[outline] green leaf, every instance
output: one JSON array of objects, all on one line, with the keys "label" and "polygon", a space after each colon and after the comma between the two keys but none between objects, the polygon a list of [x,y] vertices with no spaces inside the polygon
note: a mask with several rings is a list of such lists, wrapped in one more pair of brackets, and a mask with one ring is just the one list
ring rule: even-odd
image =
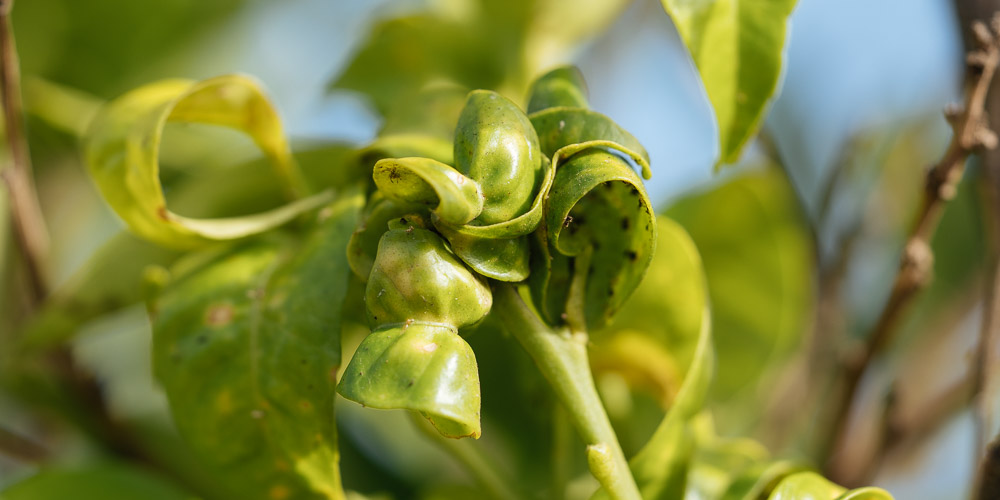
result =
[{"label": "green leaf", "polygon": [[622,306],[638,285],[652,258],[656,235],[655,220],[651,206],[641,181],[628,163],[617,155],[595,148],[586,148],[558,168],[547,202],[545,229],[533,257],[538,265],[532,265],[532,295],[537,307],[551,323],[575,322],[577,328],[597,329],[605,325]]},{"label": "green leaf", "polygon": [[488,313],[492,305],[492,297],[488,284],[464,265],[447,247],[444,240],[434,232],[419,227],[409,220],[390,222],[389,230],[381,237],[374,265],[366,287],[365,300],[371,325],[376,327],[414,321],[448,325],[454,330],[478,322]]},{"label": "green leaf", "polygon": [[892,500],[892,496],[880,488],[861,488],[848,491],[844,488],[830,482],[818,474],[810,472],[800,472],[789,476],[782,480],[766,499],[771,500]]},{"label": "green leaf", "polygon": [[481,434],[480,419],[481,400],[478,369],[474,353],[466,341],[448,326],[415,322],[399,326],[380,329],[370,334],[359,347],[349,365],[338,388],[339,394],[366,407],[385,409],[406,409],[418,412],[427,418],[443,436],[453,438],[472,437],[478,439]]},{"label": "green leaf", "polygon": [[[578,108],[549,108],[532,114],[529,118],[539,135],[539,139],[542,150],[546,155],[555,156],[560,149],[575,145],[579,150],[581,144],[606,147],[618,150],[630,156],[641,168],[643,177],[647,179],[651,177],[648,153],[635,137],[605,115],[590,110]],[[564,153],[564,157],[570,156]]]},{"label": "green leaf", "polygon": [[345,70],[333,84],[333,88],[354,90],[369,96],[378,111],[386,115],[403,99],[411,96],[429,82],[437,79],[452,81],[467,88],[493,88],[504,78],[504,67],[489,39],[467,23],[430,15],[414,15],[382,21],[375,25],[369,37]]},{"label": "green leaf", "polygon": [[[682,199],[665,213],[685,227],[696,244],[704,261],[716,334],[719,368],[712,391],[714,404],[726,404],[729,411],[715,412],[722,434],[742,433],[753,425],[752,415],[759,415],[758,385],[768,383],[768,378],[793,352],[807,329],[815,299],[815,272],[812,242],[808,228],[801,216],[792,188],[777,167],[770,167],[743,174],[709,191]],[[756,409],[749,412],[736,411],[738,407]]]},{"label": "green leaf", "polygon": [[620,312],[607,328],[592,333],[594,340],[599,343],[606,337],[620,331],[635,331],[651,337],[670,352],[672,358],[676,359],[681,375],[688,368],[694,355],[708,302],[707,282],[698,248],[683,227],[666,216],[658,216],[657,221],[657,232],[655,250],[647,272],[633,295],[625,303]]},{"label": "green leaf", "polygon": [[580,70],[574,66],[563,66],[551,70],[534,81],[529,94],[529,103],[527,109],[529,115],[548,108],[562,107],[579,108],[589,108],[588,93],[586,83]]},{"label": "green leaf", "polygon": [[273,241],[258,242],[229,252],[219,252],[169,286],[151,306],[154,333],[153,350],[154,372],[166,391],[178,430],[197,452],[223,470],[247,498],[342,498],[333,414],[335,374],[340,362],[340,319],[350,273],[346,259],[346,247],[364,201],[360,195],[346,195],[321,211],[315,228],[300,246]]},{"label": "green leaf", "polygon": [[386,197],[400,203],[426,206],[446,223],[459,225],[467,223],[478,216],[483,208],[483,197],[479,184],[463,175],[450,166],[432,159],[417,157],[381,159],[375,165],[373,175],[376,186]]},{"label": "green leaf", "polygon": [[274,165],[289,194],[295,196],[305,192],[304,183],[292,157],[276,112],[256,82],[244,76],[230,75],[197,82],[182,80],[167,80],[147,85],[132,91],[106,105],[95,118],[84,141],[84,152],[89,171],[104,198],[134,232],[161,245],[180,248],[192,248],[213,241],[238,239],[274,228],[291,220],[303,212],[317,208],[330,200],[330,193],[324,193],[299,200],[274,210],[247,216],[216,219],[197,219],[181,216],[168,210],[159,178],[159,146],[164,126],[168,121],[211,124],[236,129],[250,136]]},{"label": "green leaf", "polygon": [[455,137],[455,163],[457,170],[481,184],[485,198],[483,212],[476,220],[484,224],[493,224],[510,220],[528,211],[536,197],[544,172],[537,134],[528,118],[513,102],[494,92],[478,90],[470,93],[457,125]]},{"label": "green leaf", "polygon": [[389,230],[382,235],[365,292],[365,303],[374,332],[366,337],[349,363],[338,390],[342,396],[365,406],[386,409],[405,409],[421,412],[446,437],[479,437],[480,387],[475,357],[470,347],[458,334],[458,329],[477,322],[487,315],[492,305],[492,294],[485,281],[466,267],[449,249],[441,237],[406,218],[389,222]]},{"label": "green leaf", "polygon": [[102,463],[73,468],[56,468],[46,469],[28,478],[14,484],[0,492],[0,500],[44,500],[65,499],[84,500],[131,499],[158,500],[195,500],[194,496],[183,491],[169,482],[142,469],[125,464],[109,463]]},{"label": "green leaf", "polygon": [[779,78],[781,74],[788,20],[796,4],[796,0],[661,0],[689,51],[700,73],[705,89],[714,109],[719,131],[720,157],[718,163],[732,163],[738,160],[742,148],[761,126],[767,107],[777,88]]}]

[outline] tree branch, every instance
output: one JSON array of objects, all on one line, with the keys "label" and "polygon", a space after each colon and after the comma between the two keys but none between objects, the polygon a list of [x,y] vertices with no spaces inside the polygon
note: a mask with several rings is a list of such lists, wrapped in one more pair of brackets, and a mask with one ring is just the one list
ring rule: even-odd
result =
[{"label": "tree branch", "polygon": [[3,102],[6,141],[13,165],[1,170],[0,174],[8,189],[9,201],[16,240],[26,264],[33,307],[42,301],[48,293],[43,264],[48,246],[48,237],[33,181],[29,152],[22,125],[22,111],[19,63],[10,18],[14,0],[0,0],[0,92]]},{"label": "tree branch", "polygon": [[[978,72],[962,110],[951,107],[944,112],[954,131],[951,142],[941,160],[927,172],[923,200],[902,253],[900,264],[888,299],[865,345],[843,362],[844,383],[836,401],[833,434],[834,450],[839,449],[846,439],[849,418],[861,380],[871,364],[892,341],[903,313],[916,294],[931,281],[933,266],[933,254],[930,243],[946,204],[955,194],[964,171],[967,158],[975,152],[996,147],[998,138],[988,127],[985,112],[986,97],[995,72],[1000,62],[1000,18],[996,18],[990,27],[979,21],[973,22],[972,29],[979,47],[967,55],[967,64]],[[843,469],[833,460],[830,465],[831,474],[835,476]]]}]

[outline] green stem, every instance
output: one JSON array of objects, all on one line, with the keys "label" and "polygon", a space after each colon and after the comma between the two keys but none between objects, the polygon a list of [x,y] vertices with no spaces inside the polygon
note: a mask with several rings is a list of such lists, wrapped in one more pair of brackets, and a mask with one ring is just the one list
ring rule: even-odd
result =
[{"label": "green stem", "polygon": [[587,458],[590,470],[613,499],[626,500],[641,500],[640,494],[616,435],[597,392],[590,369],[587,351],[587,334],[582,332],[572,332],[567,329],[554,329],[542,322],[524,302],[513,285],[504,284],[496,287],[494,294],[494,310],[533,359],[566,409],[578,432],[587,446]]},{"label": "green stem", "polygon": [[498,468],[479,449],[476,444],[466,439],[459,440],[445,438],[422,416],[415,412],[408,412],[416,428],[432,442],[448,453],[465,466],[467,470],[495,500],[517,500],[524,497],[507,486],[514,483],[508,478],[502,478],[498,472]]}]

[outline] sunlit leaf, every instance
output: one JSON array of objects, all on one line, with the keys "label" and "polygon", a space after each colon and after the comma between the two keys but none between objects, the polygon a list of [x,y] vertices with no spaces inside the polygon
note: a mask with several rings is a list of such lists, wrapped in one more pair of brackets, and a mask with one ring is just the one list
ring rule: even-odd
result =
[{"label": "sunlit leaf", "polygon": [[782,69],[789,18],[796,4],[796,0],[770,0],[754,1],[732,0],[661,0],[689,51],[700,73],[703,84],[714,109],[719,132],[720,155],[719,163],[732,163],[737,160],[744,145],[756,133],[762,122],[769,102],[776,92]]},{"label": "sunlit leaf", "polygon": [[844,488],[832,483],[815,473],[809,472],[803,472],[789,475],[777,485],[767,498],[769,500],[893,500],[887,492],[878,488],[861,488],[848,491]]},{"label": "sunlit leaf", "polygon": [[376,163],[373,174],[376,185],[380,192],[390,199],[398,202],[425,206],[446,223],[460,225],[469,222],[480,214],[483,208],[483,195],[479,184],[473,180],[466,177],[450,166],[432,159],[417,157],[383,159]]},{"label": "sunlit leaf", "polygon": [[214,257],[169,286],[151,308],[154,332],[154,372],[166,390],[179,431],[197,452],[225,471],[248,498],[341,498],[336,432],[332,414],[336,371],[340,362],[340,318],[350,273],[346,260],[346,246],[361,209],[362,196],[350,194],[321,210],[316,227],[301,245],[262,242]]},{"label": "sunlit leaf", "polygon": [[142,469],[124,464],[103,463],[63,469],[58,468],[46,469],[28,478],[14,484],[0,492],[0,500],[46,500],[61,499],[88,500],[106,500],[110,498],[129,499],[168,500],[195,500],[195,496],[184,491],[163,479]]},{"label": "sunlit leaf", "polygon": [[[639,284],[653,255],[656,233],[653,211],[641,181],[630,165],[621,157],[598,148],[586,148],[558,167],[555,180],[548,196],[545,231],[532,258],[538,264],[532,266],[531,284],[536,305],[549,322],[577,321],[591,329],[601,328],[614,316]],[[580,283],[574,287],[570,284],[574,279]]]},{"label": "sunlit leaf", "polygon": [[428,419],[442,435],[452,438],[471,437],[478,438],[481,433],[480,414],[481,399],[476,358],[466,341],[451,328],[425,323],[413,324],[381,329],[370,334],[355,353],[338,389],[345,398],[362,403],[366,407],[386,409],[406,409],[419,412]]},{"label": "sunlit leaf", "polygon": [[169,247],[190,248],[212,241],[236,239],[265,231],[285,223],[305,211],[317,208],[330,199],[329,193],[311,196],[270,211],[247,216],[217,219],[195,219],[176,214],[167,209],[159,176],[158,153],[163,128],[168,121],[212,124],[231,128],[247,133],[274,164],[277,173],[291,196],[305,193],[304,182],[291,154],[277,113],[256,82],[246,77],[230,75],[197,82],[182,80],[166,80],[139,88],[113,101],[101,110],[93,122],[84,142],[85,156],[90,173],[105,199],[134,232],[147,239]]},{"label": "sunlit leaf", "polygon": [[373,330],[360,345],[345,371],[337,392],[346,398],[366,406],[385,409],[404,409],[416,411],[427,417],[445,437],[480,437],[480,389],[476,359],[470,347],[458,334],[458,329],[480,321],[492,307],[492,294],[484,280],[466,267],[449,249],[438,234],[418,226],[419,220],[404,219],[389,222],[389,230],[381,237],[365,292],[365,303]]}]

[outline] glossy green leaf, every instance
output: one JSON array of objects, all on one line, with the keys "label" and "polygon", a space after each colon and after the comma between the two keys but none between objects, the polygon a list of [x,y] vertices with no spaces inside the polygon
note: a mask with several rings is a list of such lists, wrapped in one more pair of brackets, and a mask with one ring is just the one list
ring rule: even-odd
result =
[{"label": "glossy green leaf", "polygon": [[388,198],[401,203],[425,206],[446,223],[458,225],[465,224],[478,216],[483,208],[483,196],[479,185],[450,166],[432,159],[416,157],[385,159],[378,161],[374,168],[373,176],[377,188]]},{"label": "glossy green leaf", "polygon": [[774,489],[766,499],[771,500],[893,500],[887,492],[878,488],[861,488],[849,491],[827,480],[818,474],[810,472],[800,472],[784,478]]},{"label": "glossy green leaf", "polygon": [[458,334],[458,329],[480,321],[492,307],[492,293],[484,280],[470,270],[454,255],[440,236],[420,226],[418,219],[403,219],[388,222],[389,229],[381,237],[365,292],[365,301],[370,323],[376,330],[366,337],[351,360],[338,390],[342,396],[366,406],[385,409],[407,409],[422,413],[446,438],[479,437],[480,388],[476,360],[471,348]]},{"label": "glossy green leaf", "polygon": [[134,232],[145,238],[165,246],[191,248],[213,241],[237,239],[262,232],[286,223],[303,212],[317,208],[330,200],[330,193],[315,195],[266,212],[246,216],[216,219],[197,219],[181,216],[168,210],[159,178],[159,146],[164,126],[168,121],[211,124],[236,129],[249,135],[272,162],[290,195],[302,195],[305,191],[301,176],[289,150],[277,113],[257,83],[246,77],[231,74],[198,82],[183,80],[167,80],[140,87],[109,103],[96,116],[84,140],[84,151],[88,168],[103,197]]},{"label": "glossy green leaf", "polygon": [[468,234],[461,229],[466,228],[491,227],[489,226],[463,226],[457,229],[444,224],[437,224],[437,229],[448,241],[453,251],[470,267],[479,274],[496,280],[508,282],[519,282],[524,280],[530,275],[529,241],[527,236],[516,236],[509,238],[494,238]]},{"label": "glossy green leaf", "polygon": [[768,104],[776,92],[782,69],[789,18],[796,4],[796,0],[774,0],[752,1],[730,0],[661,0],[689,51],[700,73],[705,89],[714,109],[719,131],[720,156],[719,163],[732,163],[738,160],[742,148],[757,131],[762,123]]},{"label": "glossy green leaf", "polygon": [[44,469],[40,472],[14,484],[0,492],[0,500],[49,500],[62,499],[85,500],[129,499],[168,500],[195,500],[195,496],[184,491],[160,477],[140,468],[124,464],[108,463],[100,463],[74,468],[60,468]]},{"label": "glossy green leaf", "polygon": [[380,329],[370,334],[359,347],[346,370],[338,389],[339,393],[346,398],[368,407],[384,409],[406,409],[418,412],[427,418],[443,436],[453,438],[472,437],[478,439],[481,433],[480,420],[481,396],[476,358],[468,344],[452,327],[413,321],[399,326]]},{"label": "glossy green leaf", "polygon": [[[719,368],[712,391],[714,402],[735,405],[715,414],[722,433],[744,432],[754,420],[735,408],[759,408],[758,384],[767,383],[767,376],[790,356],[807,330],[815,295],[814,255],[808,227],[803,219],[791,187],[778,169],[771,167],[740,175],[709,191],[681,199],[665,213],[686,228],[695,242],[704,261],[716,333]],[[760,414],[754,409],[750,415]]]},{"label": "glossy green leaf", "polygon": [[547,202],[544,242],[540,242],[532,275],[533,300],[549,322],[560,323],[564,321],[577,322],[591,330],[603,327],[621,307],[639,284],[652,258],[656,236],[655,217],[641,181],[628,163],[619,156],[596,148],[589,148],[571,157],[558,168]]},{"label": "glossy green leaf", "polygon": [[529,93],[529,103],[527,109],[529,115],[548,108],[562,107],[579,108],[589,108],[588,93],[586,83],[580,70],[574,66],[563,66],[551,70],[535,80]]},{"label": "glossy green leaf", "polygon": [[447,248],[443,239],[433,232],[422,228],[410,221],[391,221],[389,230],[381,237],[375,262],[366,287],[365,298],[371,325],[377,327],[413,321],[450,325],[453,330],[478,322],[488,313],[492,305],[492,296],[488,285],[470,270]]},{"label": "glossy green leaf", "polygon": [[544,174],[541,152],[535,130],[525,114],[513,102],[494,92],[478,90],[470,93],[457,125],[455,137],[455,168],[480,184],[485,198],[483,212],[476,220],[484,224],[494,224],[512,219],[528,211],[531,207]]},{"label": "glossy green leaf", "polygon": [[[333,414],[335,374],[340,362],[340,318],[350,273],[346,259],[347,241],[356,223],[363,199],[360,195],[346,195],[320,212],[315,228],[300,246],[265,241],[228,252],[218,252],[170,285],[151,307],[154,334],[153,347],[154,373],[166,391],[179,432],[198,453],[218,466],[248,498],[342,498]],[[185,274],[182,267],[175,274]]]},{"label": "glossy green leaf", "polygon": [[568,146],[587,143],[619,150],[633,158],[641,168],[643,177],[647,179],[651,177],[648,153],[635,137],[604,115],[587,109],[562,107],[545,109],[531,114],[530,119],[538,134],[542,151],[547,155],[553,156],[561,149]]}]

